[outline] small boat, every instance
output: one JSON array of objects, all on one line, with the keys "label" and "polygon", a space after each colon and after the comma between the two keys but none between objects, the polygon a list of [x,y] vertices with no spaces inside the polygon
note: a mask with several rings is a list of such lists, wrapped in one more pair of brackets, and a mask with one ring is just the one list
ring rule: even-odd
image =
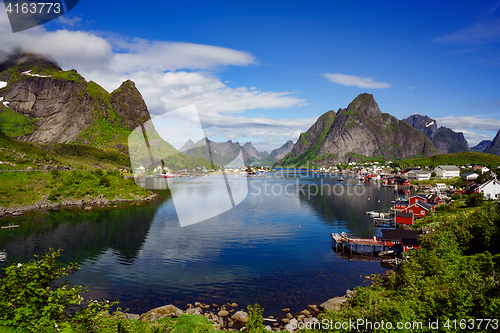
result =
[{"label": "small boat", "polygon": [[338,177],[338,181],[344,181],[344,178],[342,177]]},{"label": "small boat", "polygon": [[19,225],[9,224],[9,226],[2,226],[1,229],[9,229],[18,228],[21,226]]},{"label": "small boat", "polygon": [[368,215],[370,215],[370,217],[379,217],[380,215],[380,213],[378,212],[373,211],[369,211],[365,213]]},{"label": "small boat", "polygon": [[164,174],[159,174],[159,178],[174,178],[174,175],[172,173],[168,172]]}]

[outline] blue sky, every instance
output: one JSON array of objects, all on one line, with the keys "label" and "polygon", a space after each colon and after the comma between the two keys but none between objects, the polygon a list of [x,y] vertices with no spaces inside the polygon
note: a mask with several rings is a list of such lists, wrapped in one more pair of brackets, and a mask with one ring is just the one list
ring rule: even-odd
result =
[{"label": "blue sky", "polygon": [[188,2],[154,1],[139,3],[135,1],[99,2],[81,0],[74,9],[59,19],[14,35],[10,30],[5,12],[0,13],[0,50],[8,52],[17,47],[54,57],[64,69],[76,68],[87,80],[94,80],[109,91],[116,89],[123,80],[132,79],[140,90],[152,114],[159,114],[192,104],[196,105],[207,135],[216,140],[252,141],[258,149],[271,151],[289,139],[296,140],[299,133],[307,130],[321,114],[332,109],[345,108],[358,94],[366,92],[373,94],[381,110],[402,119],[414,113],[426,114],[437,120],[439,125],[463,132],[471,146],[483,139],[492,139],[500,128],[500,2],[442,1],[397,2],[393,1],[319,1],[315,2],[287,1],[234,3],[227,1],[192,1]]}]

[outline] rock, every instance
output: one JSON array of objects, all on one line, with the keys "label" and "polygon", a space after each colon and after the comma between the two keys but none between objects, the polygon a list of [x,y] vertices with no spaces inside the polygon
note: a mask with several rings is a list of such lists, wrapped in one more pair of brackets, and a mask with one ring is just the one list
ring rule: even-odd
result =
[{"label": "rock", "polygon": [[298,315],[296,319],[299,321],[301,321],[307,317],[304,315]]},{"label": "rock", "polygon": [[267,325],[266,324],[265,329],[268,331],[272,331],[272,330],[271,326]]},{"label": "rock", "polygon": [[274,319],[274,316],[269,316],[268,319]]},{"label": "rock", "polygon": [[248,313],[247,313],[244,311],[238,311],[232,315],[231,318],[232,319],[236,321],[243,322],[241,323],[246,323],[248,320]]},{"label": "rock", "polygon": [[234,308],[238,307],[238,304],[236,303],[232,303],[230,306]]},{"label": "rock", "polygon": [[228,324],[227,325],[229,328],[233,327],[234,323],[235,322],[231,319],[228,319]]},{"label": "rock", "polygon": [[285,312],[287,313],[291,311],[290,310],[289,308],[285,308],[280,311]]},{"label": "rock", "polygon": [[343,303],[347,301],[347,298],[345,297],[336,297],[331,299],[321,304],[320,307],[326,310],[331,311],[340,309]]},{"label": "rock", "polygon": [[139,321],[147,321],[149,322],[157,320],[166,317],[177,317],[181,314],[184,313],[180,309],[173,305],[164,305],[166,306],[159,307],[149,311],[148,312],[143,314],[139,317]]},{"label": "rock", "polygon": [[208,310],[210,307],[210,305],[201,304],[203,305],[199,306],[203,309]]},{"label": "rock", "polygon": [[88,206],[87,205],[84,209],[84,210],[91,211],[92,209],[92,207]]},{"label": "rock", "polygon": [[219,307],[216,303],[212,303],[211,306],[214,308],[218,308]]},{"label": "rock", "polygon": [[286,324],[290,322],[290,319],[286,318],[284,318],[280,320],[282,321],[282,322]]},{"label": "rock", "polygon": [[290,331],[288,332],[293,332],[298,330],[298,321],[296,319],[292,319],[286,326],[285,324],[285,330]]},{"label": "rock", "polygon": [[308,310],[304,310],[300,312],[301,315],[308,316],[310,315],[310,312]]},{"label": "rock", "polygon": [[364,276],[364,279],[371,279],[371,276]]},{"label": "rock", "polygon": [[138,320],[140,317],[140,315],[136,314],[134,314],[124,313],[124,317],[127,319],[134,319]]},{"label": "rock", "polygon": [[225,317],[229,315],[229,312],[225,310],[222,310],[218,312],[218,316],[221,317]]},{"label": "rock", "polygon": [[355,296],[356,292],[354,291],[352,291],[348,289],[347,291],[346,289],[346,293],[345,296],[350,298]]},{"label": "rock", "polygon": [[199,302],[195,302],[195,307],[201,307],[201,303]]},{"label": "rock", "polygon": [[203,313],[202,309],[199,307],[193,307],[188,309],[184,312],[187,314],[197,314],[199,315]]},{"label": "rock", "polygon": [[293,319],[294,318],[292,314],[291,313],[287,313],[286,316],[286,318],[291,319]]},{"label": "rock", "polygon": [[316,322],[320,322],[318,321],[320,320],[315,317],[312,317],[304,319],[304,321],[303,321],[306,326],[306,327],[310,325],[312,328],[312,325]]}]

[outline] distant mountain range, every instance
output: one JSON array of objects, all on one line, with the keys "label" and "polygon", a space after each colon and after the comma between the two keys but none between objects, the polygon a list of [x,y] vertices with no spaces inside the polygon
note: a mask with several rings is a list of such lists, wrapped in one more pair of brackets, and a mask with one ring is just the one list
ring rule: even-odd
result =
[{"label": "distant mountain range", "polygon": [[437,127],[437,121],[428,117],[427,115],[414,114],[403,120],[411,126],[422,132],[424,134],[432,141],[437,149],[442,153],[452,153],[456,152],[469,151],[469,147],[467,141],[466,141],[462,132],[457,132],[445,127]]},{"label": "distant mountain range", "polygon": [[345,109],[339,109],[336,114],[333,110],[324,114],[311,126],[307,132],[301,134],[290,153],[276,163],[276,165],[291,166],[304,166],[310,163],[317,165],[329,165],[371,158],[395,158],[402,159],[406,158],[430,156],[439,152],[429,138],[419,131],[406,123],[386,113],[381,112],[372,95],[367,93],[358,95]]},{"label": "distant mountain range", "polygon": [[232,161],[236,159],[241,152],[243,162],[245,166],[270,166],[288,153],[293,148],[293,142],[289,141],[279,148],[272,151],[270,154],[266,152],[260,152],[253,146],[251,142],[247,142],[242,146],[237,142],[233,142],[229,140],[226,142],[216,142],[212,141],[207,138],[204,138],[195,143],[190,139],[180,149],[180,151],[188,155],[207,159],[216,165],[221,166],[226,166]]}]

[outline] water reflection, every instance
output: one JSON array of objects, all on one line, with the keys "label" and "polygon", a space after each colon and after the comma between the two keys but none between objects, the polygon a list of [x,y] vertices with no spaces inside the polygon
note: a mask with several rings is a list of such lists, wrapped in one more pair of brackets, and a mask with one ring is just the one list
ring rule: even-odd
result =
[{"label": "water reflection", "polygon": [[[346,231],[359,236],[371,236],[376,230],[364,211],[386,208],[395,195],[385,188],[360,185],[349,179],[342,183],[334,178],[277,177],[271,173],[248,179],[249,191],[247,198],[234,208],[200,223],[181,227],[173,201],[168,195],[161,204],[150,206],[132,206],[122,209],[87,212],[54,212],[17,219],[23,227],[0,235],[0,249],[8,254],[7,259],[2,265],[29,260],[34,253],[44,253],[49,247],[65,249],[65,261],[80,262],[83,268],[71,278],[71,283],[89,285],[93,298],[102,297],[120,298],[122,307],[137,313],[146,311],[153,307],[171,303],[184,307],[188,302],[201,301],[209,303],[236,302],[244,307],[248,304],[258,302],[271,313],[285,307],[298,310],[311,303],[318,303],[363,283],[362,276],[383,271],[379,263],[344,260],[332,251],[330,233]],[[213,194],[205,177],[191,181],[186,195],[200,196]],[[311,184],[321,184],[322,179],[324,184],[339,185],[336,192],[311,193]],[[365,189],[362,195],[348,195],[355,190]],[[196,205],[192,209],[204,213]]]}]

